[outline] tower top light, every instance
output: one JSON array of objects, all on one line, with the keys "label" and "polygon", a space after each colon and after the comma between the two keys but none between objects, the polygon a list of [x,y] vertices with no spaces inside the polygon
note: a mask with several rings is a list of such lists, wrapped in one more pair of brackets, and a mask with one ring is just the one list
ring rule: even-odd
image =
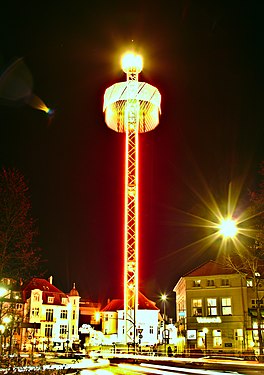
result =
[{"label": "tower top light", "polygon": [[121,59],[121,65],[124,72],[127,73],[132,71],[136,73],[140,73],[142,71],[143,67],[143,60],[141,56],[136,54],[132,52],[128,52],[124,54]]}]

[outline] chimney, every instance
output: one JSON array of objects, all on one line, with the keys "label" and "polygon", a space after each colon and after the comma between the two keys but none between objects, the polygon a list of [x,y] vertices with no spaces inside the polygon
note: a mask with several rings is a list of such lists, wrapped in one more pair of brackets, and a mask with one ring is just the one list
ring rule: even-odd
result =
[{"label": "chimney", "polygon": [[53,276],[50,276],[48,279],[49,283],[52,284],[53,284]]}]

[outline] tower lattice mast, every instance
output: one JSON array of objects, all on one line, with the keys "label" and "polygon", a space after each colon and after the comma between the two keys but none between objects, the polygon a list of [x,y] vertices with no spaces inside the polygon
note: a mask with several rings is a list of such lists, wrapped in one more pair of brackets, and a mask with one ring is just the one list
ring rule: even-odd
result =
[{"label": "tower lattice mast", "polygon": [[114,130],[118,132],[124,132],[126,136],[125,191],[125,222],[124,265],[124,313],[125,335],[125,343],[135,342],[136,338],[138,301],[138,287],[139,283],[138,276],[138,166],[139,162],[138,149],[138,133],[152,130],[158,125],[159,119],[161,97],[159,91],[154,87],[146,83],[138,82],[138,76],[142,69],[142,61],[141,57],[132,53],[125,55],[122,61],[122,66],[127,78],[126,82],[116,83],[107,89],[104,96],[104,102],[105,120],[107,125]]}]

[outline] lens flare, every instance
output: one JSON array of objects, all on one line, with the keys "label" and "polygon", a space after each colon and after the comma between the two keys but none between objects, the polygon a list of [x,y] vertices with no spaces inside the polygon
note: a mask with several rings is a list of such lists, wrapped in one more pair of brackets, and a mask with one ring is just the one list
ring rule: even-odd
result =
[{"label": "lens flare", "polygon": [[230,182],[228,189],[227,199],[224,202],[222,198],[218,205],[217,200],[204,180],[205,191],[202,194],[192,186],[191,188],[202,204],[200,208],[204,216],[195,214],[191,212],[187,212],[179,209],[173,210],[175,214],[175,218],[179,217],[180,219],[176,219],[173,225],[187,228],[199,229],[199,233],[196,229],[195,235],[199,237],[193,241],[188,243],[184,246],[172,251],[164,256],[159,258],[160,261],[176,255],[178,256],[180,252],[190,249],[194,250],[194,255],[201,254],[214,245],[214,248],[217,252],[217,257],[221,257],[230,253],[232,248],[238,252],[245,251],[256,237],[257,231],[251,223],[260,213],[253,215],[249,215],[246,210],[239,208],[238,202],[242,186],[238,185],[235,189]]},{"label": "lens flare", "polygon": [[223,237],[228,238],[234,238],[238,232],[238,227],[237,229],[236,222],[231,218],[226,218],[221,221],[219,227],[219,232]]}]

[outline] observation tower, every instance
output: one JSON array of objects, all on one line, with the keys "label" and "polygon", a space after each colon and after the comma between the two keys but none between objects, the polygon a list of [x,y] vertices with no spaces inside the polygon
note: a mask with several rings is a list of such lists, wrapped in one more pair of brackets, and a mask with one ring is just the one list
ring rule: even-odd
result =
[{"label": "observation tower", "polygon": [[125,210],[124,237],[124,313],[125,335],[125,343],[131,343],[136,344],[138,297],[138,256],[139,252],[138,245],[138,218],[139,214],[138,209],[138,172],[139,160],[138,147],[139,141],[138,137],[139,133],[151,131],[158,125],[160,110],[161,96],[158,90],[150,84],[138,81],[138,77],[143,67],[143,62],[141,57],[133,53],[126,53],[122,59],[122,68],[126,75],[126,82],[119,82],[106,89],[104,96],[103,110],[105,113],[105,121],[108,127],[118,132],[125,133],[126,142],[125,161],[125,199],[124,206]]}]

